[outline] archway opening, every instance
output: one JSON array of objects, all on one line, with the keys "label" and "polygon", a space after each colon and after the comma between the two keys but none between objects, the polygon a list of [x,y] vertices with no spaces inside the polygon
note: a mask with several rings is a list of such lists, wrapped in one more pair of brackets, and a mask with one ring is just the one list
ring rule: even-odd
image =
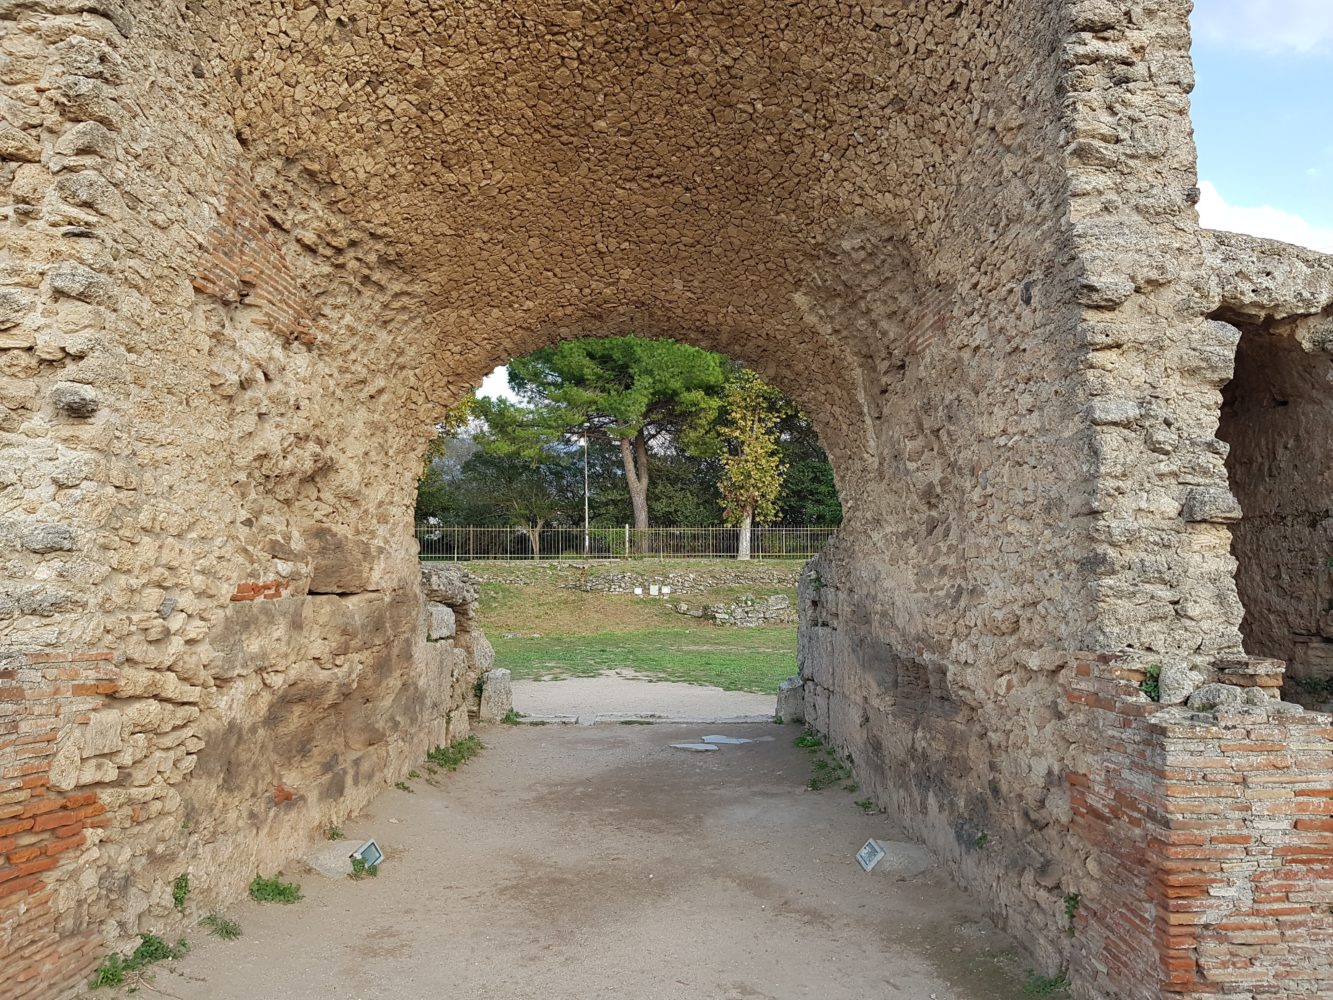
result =
[{"label": "archway opening", "polygon": [[1333,368],[1329,354],[1310,343],[1297,322],[1277,323],[1233,316],[1225,318],[1240,331],[1233,379],[1224,387],[1218,438],[1230,445],[1226,461],[1231,490],[1240,503],[1242,518],[1232,525],[1232,552],[1236,562],[1236,587],[1244,609],[1242,632],[1245,651],[1250,656],[1283,660],[1287,665],[1282,698],[1311,707],[1327,707],[1333,700],[1333,464]]},{"label": "archway opening", "polygon": [[[495,648],[501,684],[513,686],[511,721],[648,721],[666,718],[804,719],[797,659],[798,580],[804,564],[823,549],[843,520],[831,462],[809,415],[750,368],[722,354],[671,339],[617,336],[566,340],[514,359],[448,412],[429,447],[416,495],[415,528],[423,567],[457,566],[479,582],[479,621]],[[486,719],[504,700],[488,699],[481,677],[472,710]]]}]

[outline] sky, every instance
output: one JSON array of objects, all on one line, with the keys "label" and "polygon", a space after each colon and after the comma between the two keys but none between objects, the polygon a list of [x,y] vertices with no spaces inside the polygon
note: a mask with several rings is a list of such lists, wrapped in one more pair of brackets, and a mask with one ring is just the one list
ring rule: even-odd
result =
[{"label": "sky", "polygon": [[1333,0],[1196,0],[1193,18],[1196,87],[1193,97],[1193,117],[1199,154],[1200,214],[1203,225],[1278,239],[1333,253]]},{"label": "sky", "polygon": [[[1333,254],[1333,0],[1197,0],[1192,20],[1196,81],[1192,111],[1199,156],[1200,218],[1206,227],[1266,236]],[[504,368],[497,368],[482,383],[480,395],[510,397]]]}]

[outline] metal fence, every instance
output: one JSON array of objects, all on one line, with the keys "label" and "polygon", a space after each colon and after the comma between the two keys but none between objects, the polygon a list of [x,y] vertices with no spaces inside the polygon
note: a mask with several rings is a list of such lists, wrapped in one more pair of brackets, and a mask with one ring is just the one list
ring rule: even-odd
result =
[{"label": "metal fence", "polygon": [[[416,530],[421,560],[540,560],[737,558],[741,531],[734,527],[694,527],[637,529],[627,526],[604,528],[565,527],[534,529],[502,527],[455,527],[418,523]],[[804,559],[817,555],[837,529],[833,527],[758,527],[751,529],[750,546],[752,559]]]}]

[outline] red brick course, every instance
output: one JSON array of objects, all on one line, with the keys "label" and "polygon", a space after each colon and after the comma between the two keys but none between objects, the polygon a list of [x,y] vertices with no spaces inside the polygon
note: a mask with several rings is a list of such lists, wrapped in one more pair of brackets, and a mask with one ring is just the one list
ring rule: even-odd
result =
[{"label": "red brick course", "polygon": [[197,265],[193,285],[199,291],[231,303],[245,303],[257,308],[258,314],[254,322],[291,341],[312,345],[316,339],[311,327],[315,304],[303,290],[285,255],[253,184],[242,169],[233,169],[227,176],[224,189],[225,205],[218,222],[210,232],[208,242]]},{"label": "red brick course", "polygon": [[106,810],[94,792],[60,791],[50,788],[50,766],[60,732],[87,720],[87,713],[116,687],[112,653],[39,653],[7,655],[0,676],[0,970],[0,1000],[36,1000],[57,995],[86,978],[100,959],[101,943],[94,931],[61,935],[52,905],[52,885],[75,869],[80,849],[87,843],[87,831],[107,824]]},{"label": "red brick course", "polygon": [[1178,710],[1166,713],[1137,693],[1142,675],[1104,656],[1078,663],[1069,699],[1087,708],[1096,761],[1087,774],[1069,775],[1075,832],[1089,847],[1095,877],[1079,903],[1071,976],[1077,985],[1120,1000],[1333,996],[1333,836],[1328,831],[1333,809],[1327,786],[1333,769],[1333,730],[1328,717],[1310,713],[1267,717],[1222,711],[1213,720]]},{"label": "red brick course", "polygon": [[275,579],[270,581],[257,583],[247,582],[239,584],[229,600],[233,602],[243,602],[259,600],[273,600],[286,595],[290,587],[290,582],[286,580]]}]

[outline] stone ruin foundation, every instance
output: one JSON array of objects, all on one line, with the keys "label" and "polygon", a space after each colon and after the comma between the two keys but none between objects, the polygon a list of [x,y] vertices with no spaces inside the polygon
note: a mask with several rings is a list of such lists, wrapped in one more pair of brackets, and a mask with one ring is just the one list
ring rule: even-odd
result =
[{"label": "stone ruin foundation", "polygon": [[[840,538],[802,575],[802,699],[807,720],[853,760],[860,781],[934,849],[1048,972],[1067,970],[1077,998],[1317,997],[1333,992],[1333,726],[1317,709],[1329,675],[1328,382],[1333,263],[1316,253],[1200,230],[1188,102],[1192,80],[1186,0],[1002,0],[625,5],[343,0],[10,0],[0,3],[0,567],[0,999],[63,997],[138,932],[179,930],[170,882],[188,872],[195,906],[225,906],[258,867],[275,867],[465,726],[469,679],[489,666],[463,591],[421,582],[411,528],[413,484],[434,420],[496,364],[564,337],[633,331],[726,351],[782,387],[811,415],[834,464],[847,516]],[[1151,703],[1138,685],[1161,669],[1185,704]]]}]

